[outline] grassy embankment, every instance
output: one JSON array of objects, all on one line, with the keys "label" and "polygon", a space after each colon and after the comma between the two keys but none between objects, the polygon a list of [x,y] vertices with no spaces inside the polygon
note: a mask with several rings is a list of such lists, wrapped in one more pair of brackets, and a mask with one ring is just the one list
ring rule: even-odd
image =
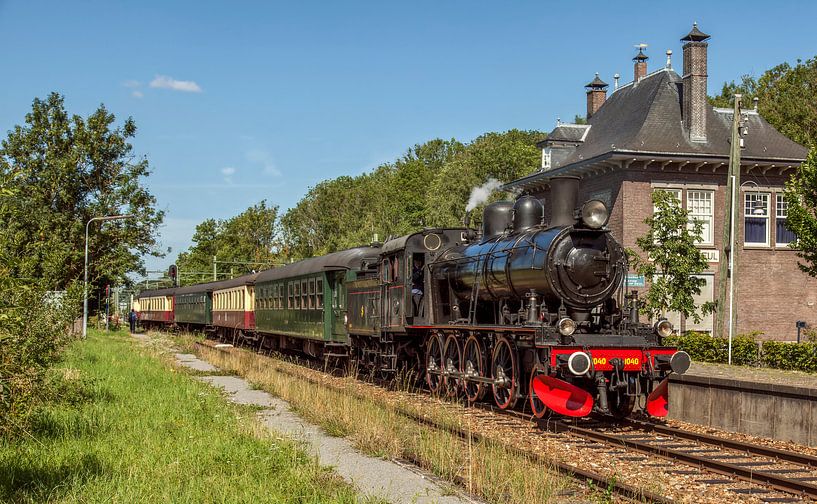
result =
[{"label": "grassy embankment", "polygon": [[306,503],[355,502],[355,493],[336,474],[320,466],[290,441],[272,438],[254,421],[254,409],[228,404],[214,389],[174,370],[154,353],[135,344],[126,334],[91,332],[87,341],[74,342],[58,371],[57,399],[39,411],[27,436],[13,440],[0,440],[0,501],[27,502],[290,502]]},{"label": "grassy embankment", "polygon": [[[193,347],[191,338],[183,336],[181,343],[221,368],[243,376],[256,386],[288,401],[299,414],[322,427],[330,434],[351,439],[357,448],[371,455],[414,461],[447,481],[455,482],[490,502],[567,502],[565,496],[586,493],[582,497],[605,501],[609,500],[609,493],[602,489],[585,493],[573,479],[559,474],[546,465],[532,462],[519,453],[489,441],[463,441],[452,433],[444,432],[420,425],[400,414],[401,409],[413,409],[409,404],[389,404],[387,398],[372,396],[371,400],[362,399],[354,394],[315,384],[291,374],[305,371],[298,366],[241,350],[225,353],[205,347]],[[459,422],[456,418],[443,418],[446,414],[443,407],[433,417],[453,426]],[[355,384],[354,380],[346,379],[351,391]]]}]

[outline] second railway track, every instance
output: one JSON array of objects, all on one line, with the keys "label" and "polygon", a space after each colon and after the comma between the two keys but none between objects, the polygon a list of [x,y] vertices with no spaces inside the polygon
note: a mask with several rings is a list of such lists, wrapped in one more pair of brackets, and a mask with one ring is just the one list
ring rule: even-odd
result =
[{"label": "second railway track", "polygon": [[[541,423],[542,427],[557,432],[567,432],[585,439],[622,447],[628,450],[679,462],[730,478],[703,480],[709,484],[734,484],[734,478],[755,486],[760,485],[767,488],[732,489],[735,493],[752,495],[766,502],[799,502],[804,498],[817,500],[817,457],[675,428],[650,422],[626,421],[616,428],[592,423],[583,425],[562,421],[547,423]],[[787,495],[768,495],[777,492]]]}]

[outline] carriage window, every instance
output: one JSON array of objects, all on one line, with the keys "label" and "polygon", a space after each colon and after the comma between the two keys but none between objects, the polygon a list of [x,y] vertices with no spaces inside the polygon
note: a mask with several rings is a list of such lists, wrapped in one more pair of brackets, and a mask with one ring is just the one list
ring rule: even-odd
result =
[{"label": "carriage window", "polygon": [[308,292],[307,279],[303,279],[301,282],[301,309],[308,309]]},{"label": "carriage window", "polygon": [[287,309],[292,309],[293,307],[293,284],[291,283],[287,283]]},{"label": "carriage window", "polygon": [[323,279],[319,277],[316,281],[316,308],[321,309],[323,308]]},{"label": "carriage window", "polygon": [[308,280],[309,290],[309,309],[314,309],[315,307],[315,280],[316,279],[312,278]]},{"label": "carriage window", "polygon": [[382,262],[382,266],[381,277],[382,281],[387,282],[391,281],[391,264],[389,259],[384,259]]}]

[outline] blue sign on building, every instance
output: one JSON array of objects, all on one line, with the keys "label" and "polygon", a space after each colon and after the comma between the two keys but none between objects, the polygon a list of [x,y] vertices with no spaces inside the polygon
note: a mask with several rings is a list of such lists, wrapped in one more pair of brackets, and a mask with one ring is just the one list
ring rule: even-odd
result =
[{"label": "blue sign on building", "polygon": [[625,280],[627,287],[645,287],[645,276],[632,273],[628,273]]}]

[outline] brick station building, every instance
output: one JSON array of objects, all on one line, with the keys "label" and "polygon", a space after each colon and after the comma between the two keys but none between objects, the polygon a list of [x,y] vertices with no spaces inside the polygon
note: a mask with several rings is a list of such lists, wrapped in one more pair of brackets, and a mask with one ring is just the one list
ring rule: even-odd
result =
[{"label": "brick station building", "polygon": [[[634,58],[634,81],[617,87],[608,95],[608,85],[598,76],[587,85],[587,125],[559,123],[542,144],[542,168],[538,172],[507,184],[506,188],[548,199],[548,178],[561,174],[581,177],[582,199],[602,199],[611,208],[610,229],[623,246],[638,250],[635,240],[648,232],[644,220],[652,213],[651,192],[659,189],[673,192],[705,227],[699,247],[709,259],[709,269],[701,276],[707,281],[698,302],[717,300],[719,262],[727,200],[726,195],[733,110],[714,108],[707,102],[707,50],[709,37],[695,26],[683,39],[683,76],[673,70],[668,50],[666,66],[647,73],[648,58],[641,49]],[[756,108],[748,111],[741,158],[741,185],[737,198],[743,211],[735,216],[738,252],[735,281],[738,305],[736,334],[759,330],[769,339],[789,340],[796,339],[795,321],[802,320],[817,326],[817,281],[798,270],[796,253],[786,246],[792,235],[783,225],[787,209],[781,195],[786,179],[804,160],[808,150],[779,133],[757,113]],[[669,314],[677,329],[713,331],[713,316],[707,316],[700,324]],[[631,273],[627,279],[635,288],[645,280]]]}]

